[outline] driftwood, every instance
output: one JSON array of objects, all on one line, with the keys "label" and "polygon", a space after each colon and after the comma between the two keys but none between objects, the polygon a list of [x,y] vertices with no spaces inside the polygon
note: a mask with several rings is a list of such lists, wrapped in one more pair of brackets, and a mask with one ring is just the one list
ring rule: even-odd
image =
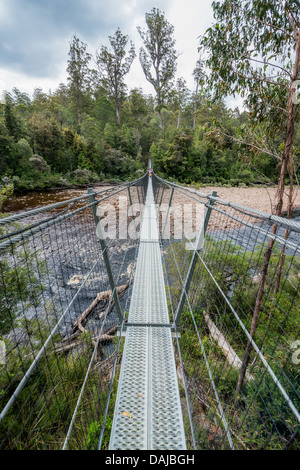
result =
[{"label": "driftwood", "polygon": [[63,343],[69,342],[73,340],[80,335],[81,332],[78,329],[75,333],[70,336],[63,338],[60,343],[62,344]]},{"label": "driftwood", "polygon": [[[93,368],[93,370],[100,370],[101,372],[104,371],[109,373],[113,367],[116,355],[116,351],[114,351],[108,358],[103,361],[96,362]],[[118,359],[118,362],[120,362],[120,356]]]},{"label": "driftwood", "polygon": [[[68,351],[83,344],[84,340],[79,337],[80,338],[76,341],[69,342],[69,344],[64,344],[68,341],[67,340],[63,340],[59,345],[58,344],[55,350],[56,353],[63,353]],[[97,335],[92,338],[92,342],[95,346],[96,345],[98,340],[100,344],[101,343],[107,341],[112,341],[114,337],[113,334],[117,331],[118,325],[116,325],[105,333],[100,336],[99,341]],[[72,335],[71,339],[73,337],[76,335]],[[80,332],[78,332],[78,335],[80,335]]]},{"label": "driftwood", "polygon": [[[111,299],[112,293],[111,289],[105,291],[99,292],[94,300],[89,306],[78,318],[72,325],[73,331],[76,330],[72,335],[64,339],[56,346],[55,351],[57,353],[64,353],[70,351],[70,350],[83,345],[83,339],[80,337],[81,333],[85,333],[88,331],[83,327],[82,323],[88,316],[98,303],[103,300],[108,301]],[[98,341],[101,348],[101,343],[109,341],[112,341],[114,337],[113,334],[117,331],[118,325],[115,325],[99,337],[99,331],[94,333],[96,335],[92,337],[92,343],[95,347]],[[119,297],[121,297],[129,286],[130,282],[128,282],[116,288]],[[108,315],[114,307],[114,301],[112,298],[111,304],[108,311]]]},{"label": "driftwood", "polygon": [[[86,319],[91,312],[96,306],[99,302],[105,300],[105,301],[109,301],[112,295],[112,291],[110,290],[99,292],[94,300],[89,306],[72,325],[73,329],[74,330],[79,329],[82,333],[86,333],[86,329],[82,326],[82,322]],[[116,289],[119,296],[123,295],[126,290],[129,286],[129,280],[127,283],[117,287]],[[108,313],[110,313],[114,305],[114,301],[113,299]]]},{"label": "driftwood", "polygon": [[[210,333],[213,339],[217,342],[218,346],[222,349],[223,353],[231,366],[237,369],[240,369],[242,365],[242,361],[235,352],[234,350],[226,339],[210,318],[206,312],[204,315],[205,321],[209,329]],[[247,371],[246,376],[248,380],[253,380],[253,376]]]},{"label": "driftwood", "polygon": [[[77,347],[83,345],[83,339],[80,338],[75,341],[72,340],[75,339],[80,335],[80,330],[73,335],[66,339],[62,340],[60,344],[56,346],[55,352],[58,353],[63,353],[71,350],[72,349]],[[92,338],[92,342],[95,347],[97,343],[99,340],[99,344],[104,343],[102,342],[112,341],[114,338],[113,334],[117,331],[119,325],[115,325],[115,326],[111,328],[101,335],[99,339],[98,340],[99,332]],[[125,321],[127,322],[127,318]]]}]

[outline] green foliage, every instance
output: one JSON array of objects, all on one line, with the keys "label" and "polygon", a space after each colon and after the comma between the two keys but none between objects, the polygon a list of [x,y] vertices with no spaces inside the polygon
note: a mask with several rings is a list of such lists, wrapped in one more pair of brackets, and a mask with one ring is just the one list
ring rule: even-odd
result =
[{"label": "green foliage", "polygon": [[125,87],[124,79],[125,75],[129,72],[131,65],[135,57],[135,49],[132,41],[127,55],[126,48],[129,38],[121,33],[120,27],[118,28],[113,36],[109,36],[109,40],[112,50],[110,51],[103,45],[98,53],[97,51],[97,64],[100,71],[100,78],[103,86],[114,101],[116,112],[117,124],[120,125],[120,114],[121,104],[124,99],[126,86]]},{"label": "green foliage", "polygon": [[[293,159],[292,150],[295,135],[294,128],[299,115],[299,107],[295,105],[293,98],[295,83],[299,75],[300,53],[299,43],[296,32],[300,27],[299,0],[285,2],[252,0],[245,2],[241,0],[224,0],[223,2],[215,1],[213,5],[215,24],[207,30],[200,42],[201,47],[210,53],[206,64],[210,69],[210,74],[206,81],[207,90],[213,89],[214,97],[219,99],[229,95],[239,94],[245,99],[245,103],[250,112],[251,120],[243,136],[233,136],[233,140],[238,143],[254,166],[258,163],[258,171],[274,180],[275,174],[280,175],[279,198],[282,198],[284,179],[287,173],[286,162]],[[221,124],[217,127],[223,136],[230,137]],[[278,161],[281,162],[281,170],[278,169]],[[246,174],[244,179],[249,180],[250,175]],[[273,158],[266,160],[266,155]],[[277,131],[275,137],[274,127]],[[293,167],[293,161],[289,164]]]},{"label": "green foliage", "polygon": [[[292,1],[284,7],[282,3],[271,0],[263,3],[257,0],[252,0],[246,3],[240,0],[226,0],[222,2],[214,2],[213,7],[216,23],[208,29],[202,41],[202,46],[208,48],[211,52],[208,62],[212,72],[209,83],[213,83],[218,97],[231,93],[241,93],[245,98],[250,109],[261,119],[266,119],[270,113],[276,112],[278,122],[285,118],[279,108],[283,103],[283,109],[287,100],[286,85],[291,75],[293,66],[292,58],[295,45],[295,37],[293,31],[293,25],[290,19],[292,14],[295,22],[299,22],[299,1]],[[285,63],[285,67],[278,67],[280,60]]]},{"label": "green foliage", "polygon": [[88,105],[90,87],[95,72],[89,69],[89,63],[92,57],[87,51],[87,44],[83,43],[77,36],[73,36],[69,51],[69,57],[67,70],[68,74],[69,90],[71,101],[72,110],[76,117],[78,129],[80,131],[82,120],[82,115]]},{"label": "green foliage", "polygon": [[[180,134],[175,137],[173,143],[169,145],[169,147],[163,159],[163,168],[167,174],[179,179],[188,174],[190,163],[190,152],[192,141],[191,135]],[[189,182],[190,180],[186,181]]]},{"label": "green foliage", "polygon": [[[294,422],[293,416],[285,398],[276,390],[276,386],[269,374],[263,373],[259,384],[259,394],[257,388],[258,380],[247,384],[245,392],[244,406],[248,406],[255,402],[255,408],[253,407],[251,411],[251,417],[256,427],[250,431],[243,425],[241,429],[241,435],[246,443],[247,441],[251,447],[260,448],[264,444],[267,450],[282,450],[282,438],[288,442],[292,434],[297,432],[298,426]],[[290,398],[292,399],[297,408],[299,408],[300,383],[295,378],[291,365],[287,361],[283,364],[279,365],[270,358],[273,370],[278,378],[280,377],[281,382]]]},{"label": "green foliage", "polygon": [[[16,89],[4,95],[5,100],[0,105],[0,177],[10,177],[14,182],[16,191],[84,184],[92,179],[78,177],[76,170],[87,170],[93,174],[93,181],[113,178],[123,180],[134,178],[137,173],[146,167],[148,156],[152,154],[155,171],[162,176],[187,184],[219,184],[232,185],[277,182],[285,130],[279,122],[278,133],[274,136],[274,113],[269,113],[267,121],[253,121],[253,117],[263,116],[261,104],[266,93],[278,93],[277,105],[281,108],[284,91],[280,95],[281,83],[273,90],[258,84],[249,91],[249,112],[228,109],[222,99],[227,89],[235,91],[242,87],[242,77],[238,79],[224,58],[234,56],[237,71],[246,73],[250,70],[247,58],[239,54],[250,28],[255,24],[255,31],[267,30],[261,25],[262,30],[250,16],[251,10],[244,12],[239,0],[213,3],[218,20],[218,27],[211,27],[203,41],[215,50],[208,62],[213,67],[211,79],[204,78],[204,63],[200,56],[195,68],[196,92],[189,91],[182,76],[173,83],[177,54],[175,50],[174,28],[160,11],[154,7],[145,17],[146,29],[138,28],[144,44],[140,52],[140,61],[146,77],[154,86],[156,98],[144,94],[142,89],[133,89],[128,94],[123,80],[129,69],[135,55],[133,45],[126,51],[129,39],[118,29],[109,39],[111,48],[101,47],[97,52],[99,71],[91,69],[91,56],[86,45],[75,35],[71,41],[67,67],[68,85],[61,84],[53,93],[45,94],[41,88],[36,88],[32,98]],[[277,42],[282,53],[280,32],[274,38],[255,36],[255,43],[260,44],[264,53]],[[296,124],[295,145],[295,167],[299,173],[300,151],[300,127]],[[262,22],[272,2],[264,9],[258,1],[250,2]],[[219,84],[215,99],[211,99],[210,80]],[[37,155],[47,163],[44,169],[32,159]],[[226,34],[230,34],[235,47],[223,44]],[[227,31],[226,6],[232,27]],[[274,14],[274,24],[286,21]],[[243,29],[237,26],[238,19],[242,19]],[[292,47],[289,35],[288,48]],[[280,112],[281,122],[284,115]]]},{"label": "green foliage", "polygon": [[[79,350],[60,355],[54,352],[53,347],[61,339],[59,335],[53,337],[53,341],[44,353],[18,398],[18,402],[23,404],[21,409],[16,402],[11,408],[4,419],[0,432],[0,438],[3,449],[14,449],[57,450],[61,449],[66,435],[66,430],[71,420],[90,360],[93,347],[92,338],[89,334],[85,334],[83,347]],[[104,411],[110,390],[110,384],[109,379],[95,369],[90,373],[70,438],[68,449],[78,449],[97,450],[103,422]],[[48,313],[47,320],[27,320],[19,321],[16,325],[22,333],[22,355],[11,340],[5,339],[7,355],[5,365],[0,365],[0,369],[5,367],[5,373],[0,373],[0,405],[2,410],[12,393],[19,384],[23,376],[21,372],[27,370],[32,361],[32,347],[36,353],[41,348],[53,327]],[[112,385],[112,389],[102,444],[102,449],[107,450],[110,436],[117,390],[117,375]],[[91,413],[85,410],[91,410],[91,400],[95,400],[94,404],[99,412]]]},{"label": "green foliage", "polygon": [[153,8],[150,13],[146,13],[145,18],[147,28],[144,32],[140,27],[137,28],[145,46],[140,49],[139,59],[146,78],[154,87],[157,97],[157,101],[158,111],[160,112],[165,100],[166,95],[171,87],[172,80],[176,71],[176,61],[175,40],[173,36],[174,32],[174,28],[166,19],[159,9]]},{"label": "green foliage", "polygon": [[1,212],[4,201],[9,197],[12,196],[14,189],[14,184],[8,181],[6,184],[2,185],[0,183],[0,212]]},{"label": "green foliage", "polygon": [[15,174],[18,175],[29,173],[30,169],[30,160],[33,156],[33,152],[27,140],[25,139],[21,139],[17,142],[16,151],[16,158],[17,166],[15,169]]},{"label": "green foliage", "polygon": [[[74,391],[79,390],[85,373],[85,367],[88,362],[88,358],[84,357],[77,361],[67,360],[63,357],[59,358],[48,350],[47,356],[40,361],[40,365],[33,373],[27,385],[22,391],[19,398],[24,405],[22,413],[16,412],[16,404],[12,407],[5,419],[5,425],[0,433],[1,439],[5,438],[6,445],[10,448],[30,448],[41,449],[45,448],[45,440],[44,436],[48,435],[47,444],[49,449],[59,449],[61,445],[61,440],[64,435],[64,420],[68,420],[72,414],[74,405],[73,401]],[[26,370],[31,362],[30,347],[27,348],[27,358],[25,346],[22,359],[17,352],[13,351],[7,356],[6,374],[1,374],[1,405],[4,406],[12,391],[12,387],[16,387],[22,378],[22,374],[17,374],[18,370]],[[28,334],[32,343],[37,348],[41,346],[46,338],[41,333],[47,334],[48,327],[42,327],[40,319],[38,324],[31,323]],[[53,388],[53,379],[60,377],[60,382],[57,387]],[[32,414],[33,405],[36,413]],[[10,382],[14,376],[15,383]]]},{"label": "green foliage", "polygon": [[[190,298],[193,314],[189,308],[185,307],[182,313],[180,325],[180,345],[185,371],[193,388],[201,398],[200,402],[209,403],[209,407],[200,408],[199,402],[194,410],[195,416],[199,415],[199,422],[194,420],[196,434],[202,445],[222,447],[220,442],[208,443],[210,438],[206,431],[207,427],[210,431],[216,423],[213,411],[218,409],[214,395],[211,391],[211,377],[206,366],[208,362],[222,406],[229,421],[231,429],[239,438],[234,445],[239,448],[242,441],[247,448],[260,449],[282,449],[297,429],[297,423],[287,403],[263,365],[257,360],[251,371],[254,379],[245,381],[241,396],[236,396],[236,387],[240,368],[230,366],[225,357],[225,353],[211,333],[204,315],[209,315],[210,319],[222,333],[239,358],[243,359],[248,338],[239,327],[236,319],[216,284],[221,288],[249,332],[258,289],[258,278],[263,265],[264,255],[267,245],[257,248],[252,252],[227,241],[217,241],[208,235],[201,256],[210,271],[211,276],[199,261],[196,266],[190,289]],[[286,255],[282,273],[281,287],[278,293],[274,293],[274,280],[278,271],[281,250],[275,244],[270,260],[269,271],[264,288],[266,293],[263,301],[255,334],[255,342],[263,352],[270,366],[296,407],[300,405],[299,401],[300,389],[297,368],[291,360],[293,352],[290,341],[298,336],[299,328],[299,308],[300,296],[299,259],[292,256]],[[178,303],[182,289],[173,260],[174,252],[176,258],[181,260],[181,270],[186,273],[189,259],[185,252],[184,244],[173,243],[172,250],[166,249],[166,263],[170,285],[173,308]],[[191,395],[190,400],[195,404],[199,399]],[[257,353],[253,352],[251,362],[255,359]],[[212,282],[211,274],[216,282]],[[202,346],[205,352],[205,361]]]},{"label": "green foliage", "polygon": [[11,329],[12,321],[22,312],[23,308],[35,307],[39,305],[40,297],[43,287],[41,276],[42,276],[44,267],[42,262],[40,262],[37,270],[35,255],[30,253],[26,245],[21,249],[15,248],[13,253],[5,252],[2,256],[0,262],[0,302],[1,306],[0,329],[2,335],[8,333]]},{"label": "green foliage", "polygon": [[[92,422],[88,428],[87,441],[87,450],[97,450],[99,442],[100,434],[103,424],[103,417],[100,421],[96,421]],[[103,438],[101,450],[107,450],[109,445],[110,436],[112,425],[112,417],[107,417]]]},{"label": "green foliage", "polygon": [[[137,171],[144,170],[149,153],[152,154],[155,171],[168,178],[174,178],[181,182],[222,183],[241,180],[245,182],[255,181],[252,170],[243,170],[243,162],[237,158],[237,149],[227,144],[207,142],[205,130],[201,123],[206,123],[221,114],[226,122],[237,129],[240,123],[240,117],[232,119],[229,111],[221,104],[212,108],[208,100],[201,98],[201,108],[196,117],[197,126],[194,131],[190,128],[178,131],[176,106],[181,108],[182,122],[188,122],[192,125],[192,108],[188,99],[176,101],[172,95],[161,112],[161,123],[155,108],[153,99],[144,95],[141,90],[132,90],[121,108],[121,118],[123,122],[118,129],[115,120],[113,106],[103,89],[97,88],[97,96],[80,115],[81,123],[79,135],[76,119],[71,118],[74,106],[73,99],[61,85],[55,94],[49,96],[37,90],[33,101],[11,96],[7,97],[9,113],[17,119],[11,118],[12,124],[8,124],[8,115],[5,121],[5,106],[2,106],[2,119],[0,116],[0,176],[7,176],[13,178],[16,191],[66,186],[74,184],[86,184],[90,179],[77,178],[76,170],[87,170],[93,173],[93,182],[104,177],[126,179],[135,177]],[[256,166],[272,176],[276,175],[272,161],[257,158]],[[19,127],[23,129],[23,137],[17,139]],[[46,161],[45,165],[39,163],[35,158]],[[183,121],[190,113],[190,118]],[[18,121],[21,127],[16,126]]]}]

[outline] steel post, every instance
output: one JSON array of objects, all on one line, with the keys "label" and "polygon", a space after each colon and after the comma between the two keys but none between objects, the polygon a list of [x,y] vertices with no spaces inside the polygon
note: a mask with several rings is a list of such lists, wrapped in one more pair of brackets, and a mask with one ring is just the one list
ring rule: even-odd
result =
[{"label": "steel post", "polygon": [[[107,248],[102,229],[100,219],[97,213],[97,209],[96,204],[92,205],[92,210],[95,222],[97,229],[97,233],[99,237],[100,244],[102,253],[106,268],[113,296],[116,308],[120,323],[124,320],[124,318],[121,307],[117,291],[114,280],[110,262],[108,254]],[[91,203],[96,202],[95,191],[91,188],[88,189],[89,198]]]},{"label": "steel post", "polygon": [[[187,297],[191,282],[198,259],[197,252],[201,250],[203,246],[205,234],[208,226],[209,220],[211,215],[212,207],[214,204],[214,200],[209,199],[209,205],[206,209],[205,215],[202,227],[198,236],[196,244],[196,248],[193,254],[189,269],[183,289],[179,303],[177,309],[175,317],[175,322],[176,328],[178,328],[183,308]],[[217,193],[214,191],[212,191],[211,196],[213,197],[217,197]]]}]

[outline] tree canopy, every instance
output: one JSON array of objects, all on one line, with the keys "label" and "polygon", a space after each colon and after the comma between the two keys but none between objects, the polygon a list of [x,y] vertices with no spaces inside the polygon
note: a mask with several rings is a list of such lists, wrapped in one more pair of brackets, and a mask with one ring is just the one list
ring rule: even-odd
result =
[{"label": "tree canopy", "polygon": [[112,98],[114,102],[116,110],[117,124],[120,125],[120,111],[122,100],[124,99],[126,87],[124,83],[124,77],[129,71],[132,63],[136,55],[134,46],[132,42],[130,44],[130,50],[126,54],[126,47],[129,40],[128,36],[122,35],[120,28],[118,28],[113,36],[109,36],[109,40],[112,50],[110,52],[106,46],[101,46],[100,50],[96,55],[97,64],[99,69],[101,81],[108,93]]},{"label": "tree canopy", "polygon": [[[54,92],[45,93],[41,88],[36,88],[32,97],[15,88],[10,93],[5,92],[0,108],[0,178],[9,178],[18,190],[52,186],[62,187],[74,184],[89,184],[95,181],[133,178],[143,174],[150,153],[155,164],[156,171],[168,178],[174,178],[184,183],[205,184],[269,184],[281,181],[281,189],[299,175],[300,150],[299,107],[295,104],[295,82],[298,78],[299,12],[296,1],[225,0],[212,2],[216,21],[199,42],[199,56],[194,69],[195,89],[188,89],[184,77],[176,77],[177,54],[175,48],[174,28],[156,7],[145,15],[146,28],[138,27],[143,43],[140,53],[140,62],[146,78],[154,86],[155,96],[145,94],[141,88],[127,89],[125,80],[135,57],[135,48],[129,37],[118,28],[108,39],[110,47],[103,45],[93,54],[89,52],[88,46],[76,36],[72,37],[67,64],[68,80],[66,84],[61,83]],[[243,94],[246,102],[245,110],[229,109],[225,100],[228,94]],[[278,214],[282,210],[279,203]]]},{"label": "tree canopy", "polygon": [[167,94],[171,86],[176,70],[176,65],[177,55],[175,49],[174,28],[166,19],[164,14],[154,7],[150,13],[146,13],[145,18],[147,29],[145,30],[138,26],[138,31],[144,43],[144,47],[141,48],[139,57],[142,68],[146,78],[154,87],[156,94],[158,112],[161,113],[162,106],[164,105]]}]

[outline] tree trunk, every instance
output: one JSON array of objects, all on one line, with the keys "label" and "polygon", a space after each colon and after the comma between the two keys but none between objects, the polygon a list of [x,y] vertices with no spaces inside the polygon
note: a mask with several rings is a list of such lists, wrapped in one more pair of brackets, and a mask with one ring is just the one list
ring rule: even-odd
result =
[{"label": "tree trunk", "polygon": [[80,131],[82,122],[81,121],[81,106],[80,99],[77,103],[77,119],[78,129],[80,133]]},{"label": "tree trunk", "polygon": [[159,58],[158,60],[158,64],[156,68],[155,67],[156,73],[156,87],[157,99],[157,103],[159,119],[159,125],[161,130],[163,130],[163,126],[161,110],[162,106],[161,87],[160,81],[159,62]]},{"label": "tree trunk", "polygon": [[[274,294],[271,310],[272,312],[274,301],[275,303],[275,298],[279,290],[282,272],[285,260],[285,245],[283,245],[279,264],[275,283]],[[293,205],[293,170],[294,172],[293,165],[293,157],[291,154],[290,161],[290,184],[288,204],[287,214],[287,218],[290,219],[292,215]],[[284,239],[287,240],[289,234],[289,230],[287,229],[286,228],[284,235]]]},{"label": "tree trunk", "polygon": [[178,114],[177,129],[179,130],[181,127],[181,112],[179,109]]},{"label": "tree trunk", "polygon": [[[295,131],[295,105],[293,101],[294,89],[293,85],[297,78],[300,60],[300,32],[299,30],[296,46],[296,53],[293,74],[290,84],[287,106],[287,116],[288,114],[286,137],[283,155],[281,165],[277,196],[277,202],[275,215],[282,216],[284,190],[285,188],[285,178],[287,171],[288,163],[292,164],[293,143]],[[259,316],[269,264],[273,248],[275,242],[272,238],[269,242],[268,247],[265,253],[263,267],[257,296],[254,310],[250,332],[250,336],[253,341],[257,327]],[[245,354],[239,376],[236,392],[238,394],[241,392],[252,349],[252,343],[249,338],[246,348]],[[288,211],[291,211],[292,195],[290,191],[289,207]],[[276,234],[278,226],[274,224],[271,233]],[[282,271],[283,262],[281,269]]]},{"label": "tree trunk", "polygon": [[116,119],[118,127],[120,126],[120,110],[119,105],[116,105]]},{"label": "tree trunk", "polygon": [[196,85],[195,97],[194,108],[194,114],[193,125],[193,129],[195,129],[196,125],[196,116],[198,104],[198,99],[199,83],[199,78],[197,78]]}]

